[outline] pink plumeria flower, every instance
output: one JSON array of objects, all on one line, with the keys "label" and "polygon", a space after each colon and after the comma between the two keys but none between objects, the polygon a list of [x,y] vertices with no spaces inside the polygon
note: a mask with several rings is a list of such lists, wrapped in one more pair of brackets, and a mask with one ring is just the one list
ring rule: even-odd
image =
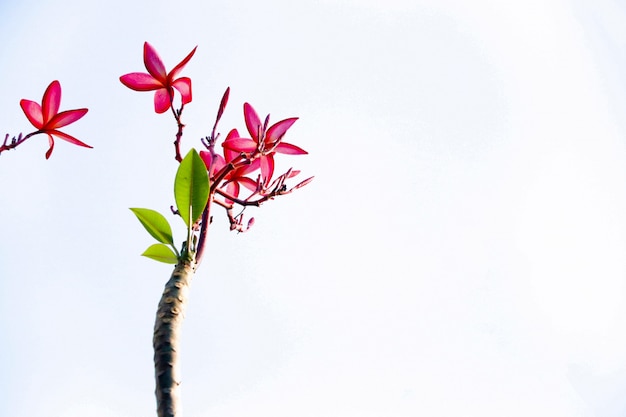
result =
[{"label": "pink plumeria flower", "polygon": [[127,74],[120,77],[120,81],[127,87],[136,91],[155,91],[154,104],[156,113],[164,113],[170,108],[174,95],[175,88],[181,95],[183,105],[190,103],[192,99],[191,79],[187,77],[176,78],[195,53],[197,46],[177,65],[167,74],[164,64],[156,51],[148,42],[144,42],[144,63],[148,73],[144,73],[136,72]]},{"label": "pink plumeria flower", "polygon": [[50,157],[54,147],[54,136],[82,147],[93,148],[72,136],[57,130],[82,118],[89,110],[85,108],[58,112],[60,106],[61,94],[61,87],[59,81],[54,80],[47,88],[42,98],[41,105],[35,102],[24,99],[20,100],[20,105],[26,116],[32,125],[38,130],[33,134],[44,133],[48,135],[50,147],[46,153],[46,160]]},{"label": "pink plumeria flower", "polygon": [[[258,169],[260,165],[258,159],[253,162],[234,169],[228,172],[224,177],[220,187],[225,189],[228,194],[233,197],[238,197],[242,185],[250,191],[257,191],[257,182],[246,176],[245,175]],[[204,151],[200,151],[200,156],[207,167],[211,181],[215,178],[226,165],[240,154],[224,147],[224,156],[219,155]],[[227,136],[225,140],[239,137],[239,133],[236,129],[232,129]]]},{"label": "pink plumeria flower", "polygon": [[269,114],[266,118],[265,123],[261,123],[261,121],[253,107],[249,103],[244,103],[244,115],[247,129],[252,139],[238,137],[236,138],[227,138],[222,144],[225,148],[238,153],[252,154],[259,151],[260,167],[263,181],[267,183],[272,177],[274,169],[274,162],[273,153],[279,153],[295,155],[307,154],[307,152],[295,145],[283,142],[282,139],[287,131],[299,118],[289,118],[278,122],[268,128],[269,118]]}]

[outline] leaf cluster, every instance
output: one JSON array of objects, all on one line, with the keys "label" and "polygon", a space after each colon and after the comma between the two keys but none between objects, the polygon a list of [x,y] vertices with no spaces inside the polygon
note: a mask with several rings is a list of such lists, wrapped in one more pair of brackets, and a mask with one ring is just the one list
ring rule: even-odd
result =
[{"label": "leaf cluster", "polygon": [[193,256],[193,234],[194,224],[199,221],[207,205],[210,190],[208,174],[204,163],[195,149],[191,149],[181,162],[177,171],[174,183],[174,195],[178,213],[187,227],[187,238],[180,252],[176,248],[173,237],[172,229],[166,218],[157,211],[145,208],[130,208],[149,234],[159,242],[150,246],[142,255],[164,263],[175,264],[184,257]]}]

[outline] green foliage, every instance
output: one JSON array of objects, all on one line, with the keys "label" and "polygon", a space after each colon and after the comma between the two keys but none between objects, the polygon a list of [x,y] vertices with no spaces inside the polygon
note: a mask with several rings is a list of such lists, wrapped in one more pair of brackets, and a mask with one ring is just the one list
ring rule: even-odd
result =
[{"label": "green foliage", "polygon": [[166,244],[173,245],[173,240],[172,231],[168,221],[164,216],[154,210],[143,208],[130,208],[144,227],[158,242]]},{"label": "green foliage", "polygon": [[206,206],[209,194],[209,180],[206,166],[196,151],[192,149],[181,162],[175,178],[174,189],[175,199],[179,214],[187,226],[187,241],[183,244],[182,255],[178,251],[174,245],[172,232],[170,224],[164,216],[154,210],[142,208],[130,208],[144,227],[159,243],[149,247],[142,255],[161,262],[175,264],[182,257],[193,257],[193,251],[187,249],[192,247],[192,226],[201,216]]},{"label": "green foliage", "polygon": [[176,264],[178,261],[178,256],[167,246],[161,243],[152,245],[141,255],[155,260],[161,262],[169,264]]},{"label": "green foliage", "polygon": [[206,206],[209,193],[209,181],[206,166],[198,154],[195,149],[191,149],[180,164],[175,178],[174,191],[176,204],[180,215],[190,232],[192,226],[200,217]]}]

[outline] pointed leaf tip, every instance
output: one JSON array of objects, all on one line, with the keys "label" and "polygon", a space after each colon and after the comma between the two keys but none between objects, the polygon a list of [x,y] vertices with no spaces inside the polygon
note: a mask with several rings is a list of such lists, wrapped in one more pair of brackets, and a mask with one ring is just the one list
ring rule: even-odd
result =
[{"label": "pointed leaf tip", "polygon": [[163,244],[153,244],[141,255],[157,261],[169,264],[175,264],[178,262],[178,258],[174,252],[167,246]]},{"label": "pointed leaf tip", "polygon": [[142,208],[129,208],[136,216],[141,223],[151,236],[161,243],[173,245],[173,240],[172,231],[168,221],[164,216],[154,210]]}]

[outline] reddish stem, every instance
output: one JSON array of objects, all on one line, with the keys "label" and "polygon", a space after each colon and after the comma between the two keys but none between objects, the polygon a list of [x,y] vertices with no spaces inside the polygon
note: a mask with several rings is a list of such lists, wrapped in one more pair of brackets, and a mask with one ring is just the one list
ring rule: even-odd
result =
[{"label": "reddish stem", "polygon": [[23,143],[28,139],[36,134],[43,133],[42,131],[37,131],[28,134],[24,136],[20,133],[17,137],[13,137],[12,140],[8,143],[10,134],[6,134],[5,138],[2,145],[0,147],[0,154],[4,151],[10,150],[16,148]]},{"label": "reddish stem", "polygon": [[175,119],[177,123],[178,129],[176,134],[176,138],[174,142],[175,152],[175,158],[179,163],[183,160],[180,151],[180,142],[182,138],[183,134],[183,130],[185,126],[182,122],[181,117],[184,108],[184,104],[181,103],[181,106],[179,110],[175,110],[173,104],[173,93],[170,96],[170,107]]}]

